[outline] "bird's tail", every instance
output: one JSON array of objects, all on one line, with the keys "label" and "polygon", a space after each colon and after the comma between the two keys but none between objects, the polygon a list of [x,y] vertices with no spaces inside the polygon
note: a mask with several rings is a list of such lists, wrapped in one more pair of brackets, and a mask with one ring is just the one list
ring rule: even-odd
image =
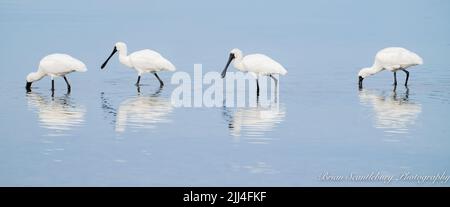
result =
[{"label": "bird's tail", "polygon": [[419,56],[417,56],[418,58],[417,64],[420,65],[422,65],[424,63],[422,58]]},{"label": "bird's tail", "polygon": [[413,53],[414,59],[415,64],[420,65],[422,65],[424,63],[422,58],[418,55],[415,53]]},{"label": "bird's tail", "polygon": [[80,62],[78,66],[76,67],[76,71],[79,72],[86,72],[87,70],[86,65],[84,63]]},{"label": "bird's tail", "polygon": [[87,70],[87,68],[85,67],[83,68],[77,69],[77,72],[86,72]]},{"label": "bird's tail", "polygon": [[281,76],[282,75],[286,75],[287,74],[287,70],[285,68],[281,68],[280,71]]},{"label": "bird's tail", "polygon": [[171,63],[169,62],[168,66],[168,70],[171,71],[176,71],[176,67]]}]

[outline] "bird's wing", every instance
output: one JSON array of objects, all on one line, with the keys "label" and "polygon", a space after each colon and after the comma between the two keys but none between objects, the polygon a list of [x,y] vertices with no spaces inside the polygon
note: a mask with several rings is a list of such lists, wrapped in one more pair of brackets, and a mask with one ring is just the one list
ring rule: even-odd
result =
[{"label": "bird's wing", "polygon": [[416,54],[410,51],[403,48],[388,48],[381,51],[376,55],[376,59],[377,63],[388,69],[391,68],[407,67],[415,65],[419,65],[422,64],[422,59]]},{"label": "bird's wing", "polygon": [[267,56],[262,54],[251,54],[253,55],[249,55],[245,56],[242,62],[249,72],[253,72],[261,74],[267,74],[278,73],[283,75],[287,72],[285,68],[280,64],[274,60]]},{"label": "bird's wing", "polygon": [[147,50],[143,50],[132,53],[130,56],[132,63],[136,68],[144,69],[160,70],[164,70],[175,71],[175,66],[157,52],[151,50],[145,49]]},{"label": "bird's wing", "polygon": [[53,54],[47,56],[41,60],[40,65],[39,67],[47,72],[54,74],[65,73],[73,71],[78,71],[82,72],[86,71],[86,67],[84,63],[79,60],[74,58],[69,55],[65,54]]},{"label": "bird's wing", "polygon": [[73,70],[80,72],[84,72],[87,71],[86,66],[83,62],[71,56],[67,55],[66,55],[67,57],[66,66],[72,69]]}]

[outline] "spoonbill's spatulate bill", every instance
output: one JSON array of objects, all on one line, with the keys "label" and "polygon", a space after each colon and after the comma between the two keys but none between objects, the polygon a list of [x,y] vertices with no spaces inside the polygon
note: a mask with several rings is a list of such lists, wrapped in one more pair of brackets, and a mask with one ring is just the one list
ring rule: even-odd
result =
[{"label": "spoonbill's spatulate bill", "polygon": [[406,69],[410,67],[423,64],[423,61],[421,57],[415,53],[403,48],[397,47],[389,47],[391,48],[386,48],[380,51],[376,54],[374,63],[372,67],[368,68],[364,68],[360,70],[358,75],[359,81],[359,87],[362,88],[362,84],[364,79],[368,77],[384,70],[388,70],[394,73],[394,85],[397,85],[396,71],[400,70],[406,73],[405,87],[408,85],[409,73]]},{"label": "spoonbill's spatulate bill", "polygon": [[242,51],[236,48],[231,50],[228,61],[222,73],[222,78],[225,78],[228,67],[232,61],[235,68],[243,72],[248,72],[256,76],[257,89],[257,93],[259,96],[259,90],[258,75],[265,75],[270,77],[274,80],[277,85],[279,81],[272,75],[278,74],[285,75],[287,72],[285,68],[279,63],[267,56],[262,54],[251,54],[244,57]]},{"label": "spoonbill's spatulate bill", "polygon": [[141,75],[145,73],[153,73],[160,83],[161,88],[164,84],[157,74],[157,72],[164,71],[175,71],[176,69],[174,65],[158,53],[152,50],[146,49],[134,52],[127,56],[127,47],[125,43],[121,42],[117,42],[111,54],[107,59],[101,66],[101,69],[105,69],[106,65],[112,56],[118,51],[119,53],[119,61],[126,66],[127,66],[136,70],[138,74],[138,78],[135,86],[139,86]]},{"label": "spoonbill's spatulate bill", "polygon": [[32,83],[41,79],[46,76],[50,76],[52,81],[52,91],[54,91],[54,77],[63,77],[67,85],[68,92],[70,93],[71,87],[66,77],[66,75],[70,73],[75,71],[80,72],[86,72],[87,70],[85,64],[79,60],[70,56],[66,54],[52,54],[43,58],[40,62],[39,67],[37,72],[33,72],[29,74],[26,78],[27,84],[26,82],[26,87],[27,91],[31,91],[31,87]]}]

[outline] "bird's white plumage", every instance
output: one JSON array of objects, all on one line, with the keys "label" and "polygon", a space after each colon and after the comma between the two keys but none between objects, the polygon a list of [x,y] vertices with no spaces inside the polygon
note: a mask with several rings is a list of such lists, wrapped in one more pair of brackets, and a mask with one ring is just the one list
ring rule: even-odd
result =
[{"label": "bird's white plumage", "polygon": [[128,55],[127,52],[127,48],[126,44],[122,42],[118,42],[115,46],[119,52],[119,61],[123,64],[127,66],[135,69],[140,76],[144,73],[156,72],[165,71],[175,71],[176,69],[174,65],[160,54],[157,52],[152,50],[146,49],[134,52]]},{"label": "bird's white plumage", "polygon": [[397,70],[401,68],[405,69],[410,67],[412,66],[424,64],[422,58],[415,53],[403,48],[397,47],[389,47],[391,48],[386,48],[378,52],[376,55],[374,64],[382,67],[387,70],[393,71]]},{"label": "bird's white plumage", "polygon": [[141,73],[150,72],[157,72],[166,70],[167,71],[175,71],[176,69],[174,65],[157,52],[152,50],[147,49],[134,52],[129,55],[132,66]]},{"label": "bird's white plumage", "polygon": [[86,66],[83,62],[69,55],[65,54],[61,54],[55,53],[57,54],[51,54],[44,57],[40,62],[38,71],[34,73],[30,73],[27,77],[27,82],[31,82],[39,80],[45,76],[49,76],[52,78],[56,77],[63,76],[72,72],[87,72]]},{"label": "bird's white plumage", "polygon": [[251,54],[244,57],[242,53],[239,49],[234,49],[229,53],[234,54],[235,58],[233,62],[234,67],[241,71],[245,72],[249,72],[253,73],[257,75],[264,75],[277,74],[286,75],[287,71],[281,64],[269,57],[263,54]]},{"label": "bird's white plumage", "polygon": [[392,72],[396,72],[397,70],[406,69],[410,67],[423,64],[423,59],[419,55],[404,48],[398,47],[391,47],[380,50],[376,55],[373,66],[369,68],[364,68],[359,71],[358,76],[365,78],[369,76],[373,75],[384,70],[388,70]]},{"label": "bird's white plumage", "polygon": [[69,55],[65,54],[52,54],[43,58],[40,62],[39,68],[49,74],[53,74],[56,76],[64,75],[65,74],[76,71],[79,72],[83,72],[87,71],[85,64],[79,60]]},{"label": "bird's white plumage", "polygon": [[279,63],[267,56],[262,54],[253,54],[245,56],[242,60],[242,64],[243,64],[246,71],[255,73],[261,75],[278,74],[285,75],[287,72],[285,68]]}]

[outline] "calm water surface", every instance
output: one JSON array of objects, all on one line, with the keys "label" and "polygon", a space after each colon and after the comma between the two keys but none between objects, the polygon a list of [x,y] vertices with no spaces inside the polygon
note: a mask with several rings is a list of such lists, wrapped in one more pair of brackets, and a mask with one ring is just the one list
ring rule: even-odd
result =
[{"label": "calm water surface", "polygon": [[[419,184],[412,182],[331,182],[320,180],[322,174],[339,175],[379,173],[383,175],[399,176],[404,173],[424,175],[450,174],[450,67],[447,56],[450,52],[449,1],[379,1],[375,2],[343,1],[274,2],[266,3],[227,1],[222,3],[206,1],[184,2],[170,2],[166,1],[121,3],[81,1],[23,1],[1,1],[0,6],[1,46],[0,129],[0,186],[338,186],[365,185],[388,186],[449,186],[450,182]],[[167,86],[161,89],[152,75],[143,76],[140,92],[135,88],[136,73],[120,64],[115,55],[105,72],[99,68],[116,41],[126,41],[129,51],[147,48],[157,50],[174,63],[178,70],[193,74],[193,64],[202,63],[204,72],[222,70],[231,48],[238,47],[245,53],[265,53],[282,63],[289,72],[280,79],[280,97],[276,104],[257,107],[204,107],[196,108],[174,107],[171,103],[171,93],[177,86],[170,83],[171,73],[160,73]],[[364,90],[357,89],[357,73],[359,68],[370,66],[377,51],[388,46],[403,46],[416,52],[424,58],[425,64],[412,69],[409,89],[399,85],[394,91],[391,72],[384,72],[366,80]],[[46,78],[34,84],[33,92],[26,94],[24,87],[26,74],[35,70],[41,57],[54,52],[68,53],[86,62],[88,73],[75,73],[68,76],[72,86],[72,93],[66,94],[64,81],[57,78],[55,97],[50,94],[50,79]],[[405,78],[400,72],[399,79],[402,84]]]}]

